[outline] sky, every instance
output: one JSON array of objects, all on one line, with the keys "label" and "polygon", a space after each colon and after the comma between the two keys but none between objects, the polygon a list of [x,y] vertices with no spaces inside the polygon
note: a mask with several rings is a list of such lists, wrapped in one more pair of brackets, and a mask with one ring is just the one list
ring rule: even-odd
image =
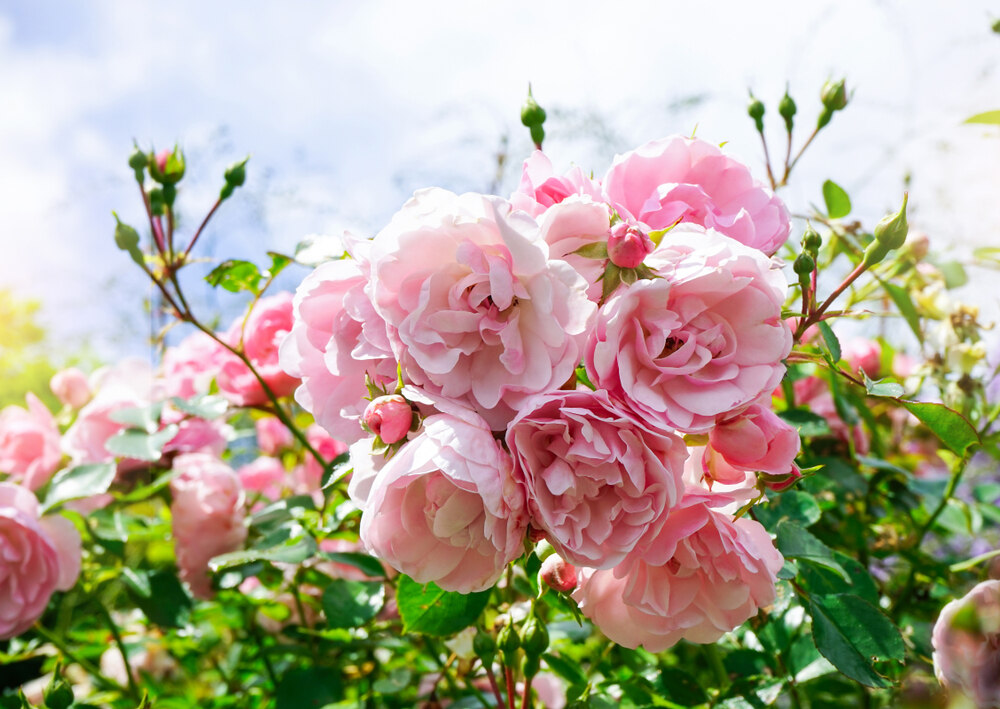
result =
[{"label": "sky", "polygon": [[[289,252],[308,234],[375,233],[417,188],[434,185],[460,191],[512,191],[531,146],[518,114],[529,82],[549,115],[545,148],[558,170],[576,163],[600,176],[617,154],[669,133],[697,134],[744,161],[763,179],[761,144],[745,111],[748,87],[768,104],[767,129],[773,154],[784,150],[783,131],[774,109],[787,84],[799,106],[800,142],[819,110],[818,89],[827,78],[846,76],[852,103],[812,145],[782,196],[797,215],[822,202],[820,184],[831,178],[850,192],[856,216],[870,224],[897,205],[908,184],[912,226],[929,234],[934,249],[965,260],[975,246],[1000,245],[1000,128],[962,124],[973,113],[1000,108],[1000,36],[989,29],[1000,11],[994,1],[867,0],[682,3],[673,1],[604,3],[564,2],[291,2],[178,0],[156,4],[97,0],[86,3],[0,0],[0,287],[43,300],[43,320],[53,341],[71,351],[86,344],[106,360],[148,348],[149,322],[140,300],[150,292],[143,275],[113,244],[113,212],[140,227],[143,207],[125,160],[135,139],[142,147],[182,145],[189,165],[179,199],[181,235],[188,234],[214,200],[226,165],[250,153],[247,186],[222,208],[199,243],[199,254],[209,260],[234,257],[263,261],[265,250]],[[233,317],[243,305],[236,297],[210,293],[198,282],[207,265],[193,268],[187,279],[205,319]],[[1000,290],[985,286],[993,274],[980,270],[962,296],[996,314]],[[291,289],[308,271],[294,266],[279,285]],[[501,150],[508,158],[499,177],[496,157]]]}]

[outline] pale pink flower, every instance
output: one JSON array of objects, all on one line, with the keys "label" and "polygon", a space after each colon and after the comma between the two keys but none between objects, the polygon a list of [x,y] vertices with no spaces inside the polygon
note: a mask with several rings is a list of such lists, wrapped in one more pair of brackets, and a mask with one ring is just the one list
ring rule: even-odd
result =
[{"label": "pale pink flower", "polygon": [[559,388],[573,373],[594,315],[594,304],[586,297],[586,282],[566,262],[548,259],[548,247],[539,237],[536,222],[501,199],[471,193],[459,196],[437,188],[418,191],[372,243],[372,277],[369,285],[373,303],[387,325],[390,342],[408,380],[432,393],[463,402],[480,413],[494,430],[502,430],[524,400],[534,394]]},{"label": "pale pink flower", "polygon": [[420,583],[434,582],[446,590],[466,593],[487,589],[497,581],[507,564],[521,555],[528,521],[522,491],[511,476],[511,458],[496,442],[487,424],[469,411],[464,419],[445,413],[425,418],[422,431],[397,451],[377,472],[363,502],[360,533],[363,544],[377,557]]},{"label": "pale pink flower", "polygon": [[538,217],[551,207],[574,195],[587,195],[596,200],[601,200],[601,183],[588,177],[578,165],[561,175],[555,174],[550,159],[543,153],[537,150],[524,162],[521,180],[517,190],[512,194],[510,201],[514,208],[525,211],[533,217]]},{"label": "pale pink flower", "polygon": [[303,381],[295,393],[296,401],[314,416],[317,423],[338,439],[350,444],[365,436],[359,420],[367,404],[366,373],[378,386],[396,381],[396,364],[389,347],[384,324],[376,313],[365,292],[367,281],[367,260],[360,258],[323,263],[303,280],[294,297],[295,325],[281,346],[280,361],[285,370]]},{"label": "pale pink flower", "polygon": [[[306,437],[311,446],[328,462],[332,461],[338,456],[348,450],[348,446],[344,443],[331,437],[324,429],[317,424],[313,424],[306,431]],[[306,452],[304,458],[304,464],[300,471],[302,492],[312,492],[320,489],[323,473],[323,469],[317,460],[310,453]]]},{"label": "pale pink flower", "polygon": [[[243,352],[275,396],[281,397],[291,394],[299,383],[299,379],[285,372],[279,364],[279,347],[293,327],[293,297],[291,293],[284,292],[258,300],[248,318],[242,315],[236,319],[224,335],[224,339],[235,348],[242,340]],[[220,392],[236,405],[246,406],[264,403],[267,399],[263,386],[246,365],[234,355],[227,353],[216,378]]]},{"label": "pale pink flower", "polygon": [[525,487],[532,525],[547,532],[547,539],[566,560],[576,565],[609,568],[621,562],[630,551],[656,532],[684,490],[682,478],[687,449],[680,437],[652,429],[609,400],[607,392],[584,389],[576,391],[561,390],[529,399],[510,425],[505,439],[513,455],[515,479]]},{"label": "pale pink flower", "polygon": [[85,374],[77,368],[72,367],[57,372],[50,381],[50,388],[61,403],[73,409],[79,409],[89,401],[92,395],[91,387]]},{"label": "pale pink flower", "polygon": [[850,340],[843,347],[842,356],[847,362],[851,370],[855,372],[863,371],[872,379],[879,379],[881,356],[881,346],[877,341],[867,338],[858,337]]},{"label": "pale pink flower", "polygon": [[542,562],[539,572],[539,579],[549,587],[561,592],[569,592],[576,588],[578,581],[578,575],[577,568],[563,559],[557,554],[551,554]]},{"label": "pale pink flower", "polygon": [[759,404],[754,404],[735,417],[721,422],[709,432],[709,445],[731,465],[737,468],[776,475],[787,475],[792,468],[800,447],[800,440],[797,430],[777,416],[771,409]]},{"label": "pale pink flower", "polygon": [[593,201],[589,196],[572,196],[550,208],[538,219],[540,237],[549,245],[549,258],[567,261],[588,283],[587,296],[594,302],[599,301],[602,291],[600,280],[607,260],[587,257],[575,253],[581,248],[608,241],[610,233],[610,209],[606,203]]},{"label": "pale pink flower", "polygon": [[244,492],[237,474],[227,465],[212,455],[200,453],[178,455],[173,466],[177,474],[170,484],[172,498],[171,511],[177,561],[181,578],[188,583],[196,597],[209,599],[212,595],[211,581],[208,572],[208,563],[214,557],[240,548],[246,539],[247,529],[245,525]]},{"label": "pale pink flower", "polygon": [[737,414],[779,383],[785,370],[782,360],[791,351],[792,334],[780,315],[787,286],[782,274],[759,252],[715,232],[682,225],[671,231],[646,261],[661,277],[620,288],[600,309],[596,326],[588,342],[585,363],[590,380],[627,404],[645,420],[686,432],[706,432],[718,421]]},{"label": "pale pink flower", "polygon": [[634,269],[641,265],[645,259],[654,249],[654,245],[648,234],[641,229],[624,222],[620,222],[611,229],[607,244],[608,255],[611,263],[619,267],[627,269]]},{"label": "pale pink flower", "polygon": [[669,515],[657,538],[641,554],[635,553],[615,569],[586,571],[574,596],[583,612],[612,641],[629,648],[643,647],[650,652],[662,652],[682,639],[696,643],[712,643],[750,618],[775,599],[776,575],[784,563],[766,531],[758,522],[743,517],[734,521],[731,515],[713,509],[711,497],[702,493],[690,493]]},{"label": "pale pink flower", "polygon": [[175,346],[166,348],[163,356],[161,369],[165,395],[169,397],[179,397],[185,399],[208,393],[212,381],[216,376],[224,363],[231,356],[225,348],[204,332],[198,331],[185,338]]},{"label": "pale pink flower", "polygon": [[160,423],[164,426],[174,423],[178,424],[178,432],[163,448],[163,453],[188,453],[199,452],[210,453],[216,456],[221,456],[234,434],[232,427],[222,420],[207,420],[190,416],[167,405],[163,411]]},{"label": "pale pink flower", "polygon": [[1000,584],[999,580],[986,580],[976,585],[964,597],[952,601],[944,606],[933,629],[932,637],[934,670],[938,680],[948,688],[971,698],[977,707],[1000,707]]},{"label": "pale pink flower", "polygon": [[46,483],[58,468],[62,458],[59,429],[52,415],[45,406],[32,392],[26,395],[27,409],[15,406],[9,406],[0,411],[0,472],[9,474],[31,490],[37,489]]},{"label": "pale pink flower", "polygon": [[383,442],[387,444],[395,443],[405,438],[409,431],[413,421],[413,411],[409,402],[403,397],[399,395],[389,395],[374,398],[365,409],[363,419],[365,424],[372,433],[380,437]]},{"label": "pale pink flower", "polygon": [[287,427],[277,417],[269,416],[255,420],[255,427],[258,447],[263,454],[270,456],[274,456],[293,445],[294,437]]},{"label": "pale pink flower", "polygon": [[783,203],[773,192],[754,180],[746,166],[725,154],[715,145],[699,139],[676,136],[649,142],[626,154],[617,156],[603,181],[605,196],[626,221],[635,220],[654,230],[664,229],[679,221],[688,222],[718,231],[741,243],[771,255],[786,241],[790,230],[789,214]]},{"label": "pale pink flower", "polygon": [[0,639],[7,639],[22,633],[32,626],[44,611],[53,592],[69,590],[75,583],[80,571],[81,541],[75,526],[66,518],[59,516],[41,518],[38,500],[26,488],[7,482],[0,482],[0,561]]},{"label": "pale pink flower", "polygon": [[266,456],[260,456],[252,462],[239,468],[237,472],[243,488],[247,491],[259,493],[268,499],[275,500],[280,497],[288,476],[285,468],[280,460]]}]

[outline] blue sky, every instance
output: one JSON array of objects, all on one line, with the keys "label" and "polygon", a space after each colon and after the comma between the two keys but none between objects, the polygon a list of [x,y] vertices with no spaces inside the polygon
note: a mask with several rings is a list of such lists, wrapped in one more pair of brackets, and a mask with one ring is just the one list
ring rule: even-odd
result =
[{"label": "blue sky", "polygon": [[[506,135],[510,160],[500,192],[510,192],[530,145],[517,116],[529,80],[550,116],[546,148],[558,168],[574,162],[601,174],[614,155],[655,137],[696,129],[762,173],[759,143],[744,110],[748,86],[773,106],[789,81],[804,125],[815,119],[818,87],[830,75],[846,75],[855,97],[800,165],[797,181],[782,194],[795,213],[821,201],[819,185],[830,177],[849,189],[859,217],[873,220],[898,203],[905,175],[911,175],[911,222],[931,235],[933,246],[961,254],[973,244],[1000,244],[1000,202],[997,198],[997,131],[960,124],[971,113],[1000,107],[1000,36],[990,33],[991,1],[966,0],[960,4],[921,2],[624,2],[395,3],[217,2],[126,3],[109,0],[86,3],[0,2],[0,286],[43,299],[46,325],[69,349],[86,340],[107,357],[143,349],[148,329],[137,295],[148,291],[139,271],[113,247],[111,209],[139,226],[142,208],[124,161],[134,137],[143,145],[183,144],[190,169],[181,202],[187,227],[210,205],[226,164],[251,152],[248,187],[223,209],[204,239],[202,256],[260,258],[267,248],[288,251],[307,233],[376,232],[414,189],[433,184],[459,191],[488,189],[495,176],[495,154]],[[206,312],[232,313],[240,306],[229,299],[205,298]],[[768,115],[773,152],[783,148],[777,116]],[[980,288],[974,295],[995,311],[997,297]],[[305,274],[289,274],[287,288]]]}]

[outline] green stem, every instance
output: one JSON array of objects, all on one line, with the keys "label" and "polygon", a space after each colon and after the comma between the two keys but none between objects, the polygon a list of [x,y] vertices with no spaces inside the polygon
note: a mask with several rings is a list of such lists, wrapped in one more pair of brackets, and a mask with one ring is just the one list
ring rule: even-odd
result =
[{"label": "green stem", "polygon": [[127,692],[126,688],[106,676],[92,663],[75,654],[59,636],[50,632],[39,623],[32,628],[35,632],[47,641],[58,648],[62,655],[72,662],[80,666],[100,684],[123,693]]},{"label": "green stem", "polygon": [[133,671],[122,637],[118,628],[107,609],[99,600],[95,599],[101,615],[112,635],[118,650],[122,657],[128,683],[128,687],[131,698],[137,702],[141,700],[141,693],[136,683]]},{"label": "green stem", "polygon": [[729,686],[730,682],[721,657],[715,644],[708,644],[703,646],[706,657],[721,691],[724,692]]}]

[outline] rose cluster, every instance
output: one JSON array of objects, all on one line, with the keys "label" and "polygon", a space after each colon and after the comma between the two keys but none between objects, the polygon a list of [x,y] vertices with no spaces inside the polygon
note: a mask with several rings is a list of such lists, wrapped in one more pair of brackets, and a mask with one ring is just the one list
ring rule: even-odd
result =
[{"label": "rose cluster", "polygon": [[772,256],[789,236],[789,216],[779,198],[754,180],[746,167],[706,141],[676,137],[651,142],[617,159],[601,181],[577,169],[558,175],[541,151],[527,159],[519,188],[510,199],[429,189],[418,191],[373,239],[345,238],[349,258],[323,264],[304,280],[293,299],[294,323],[280,347],[280,365],[301,384],[294,395],[328,433],[349,444],[353,471],[348,492],[362,511],[361,540],[372,553],[419,582],[434,582],[449,591],[472,592],[492,587],[530,539],[546,538],[567,565],[580,567],[574,596],[583,611],[616,643],[659,651],[683,639],[710,643],[772,602],[782,559],[762,525],[737,513],[766,489],[795,480],[798,435],[772,411],[772,394],[782,378],[793,335],[781,316],[787,283]]}]

